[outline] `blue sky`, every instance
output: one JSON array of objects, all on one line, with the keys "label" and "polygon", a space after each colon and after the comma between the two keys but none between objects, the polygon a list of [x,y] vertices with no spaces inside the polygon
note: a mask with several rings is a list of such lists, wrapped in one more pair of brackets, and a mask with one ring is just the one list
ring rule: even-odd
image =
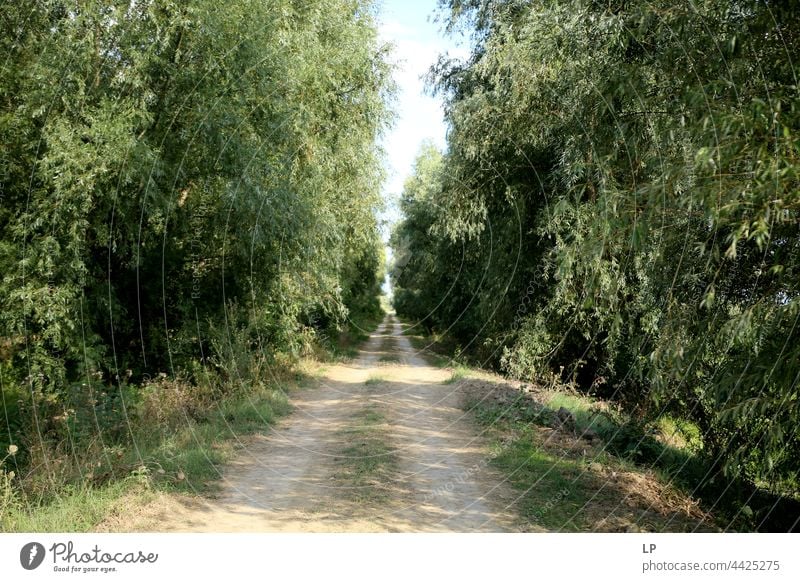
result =
[{"label": "blue sky", "polygon": [[402,186],[412,169],[414,159],[422,142],[429,139],[444,148],[446,128],[440,100],[425,93],[425,83],[421,78],[437,60],[439,55],[448,53],[452,56],[466,56],[466,45],[460,46],[455,39],[445,36],[441,29],[441,24],[432,20],[437,7],[437,0],[378,0],[381,39],[394,45],[392,61],[398,65],[394,77],[399,89],[394,107],[396,114],[395,124],[385,137],[382,144],[386,152],[388,177],[384,187],[383,195],[387,203],[386,219],[395,220],[399,217],[392,207],[402,191]]}]

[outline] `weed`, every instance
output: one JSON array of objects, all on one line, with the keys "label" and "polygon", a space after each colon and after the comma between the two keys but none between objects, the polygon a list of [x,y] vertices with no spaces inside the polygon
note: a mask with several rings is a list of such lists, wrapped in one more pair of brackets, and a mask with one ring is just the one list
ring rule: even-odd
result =
[{"label": "weed", "polygon": [[[646,503],[662,503],[658,492],[670,486],[655,483],[671,482],[678,472],[684,479],[693,464],[686,462],[685,452],[668,449],[653,439],[643,438],[642,428],[610,411],[605,405],[585,396],[564,392],[537,393],[537,398],[508,386],[477,383],[465,400],[465,406],[495,442],[495,452],[492,461],[521,493],[519,504],[521,513],[536,526],[563,531],[580,531],[588,529],[644,528],[656,530],[693,527],[691,519],[680,517],[673,523],[664,514],[644,509],[638,511],[622,508],[620,516],[620,503],[634,495],[630,489],[645,478],[653,495]],[[603,445],[592,445],[576,437],[590,429]],[[564,417],[562,409],[569,411],[571,420],[566,429],[559,417]],[[632,475],[623,482],[608,477],[618,473]],[[665,467],[661,474],[653,474],[648,468]],[[583,457],[588,449],[592,457]],[[646,515],[641,524],[640,515]]]},{"label": "weed", "polygon": [[[234,455],[235,437],[265,430],[278,417],[291,410],[284,390],[264,388],[250,395],[217,403],[199,420],[185,414],[181,422],[179,413],[172,411],[141,420],[135,428],[132,441],[135,445],[106,447],[102,454],[97,453],[97,459],[82,470],[82,479],[72,481],[47,495],[29,496],[5,505],[0,512],[0,531],[88,531],[96,527],[116,506],[122,496],[133,495],[146,502],[148,492],[154,489],[173,490],[194,494],[215,489],[220,475],[220,466]],[[0,504],[5,497],[0,483]],[[166,417],[172,419],[170,424],[165,424]],[[8,475],[0,470],[0,476]]]},{"label": "weed", "polygon": [[349,443],[340,450],[336,459],[338,467],[333,476],[338,485],[344,489],[344,496],[360,504],[371,504],[383,502],[390,497],[391,486],[394,481],[397,461],[395,450],[391,448],[387,442],[386,419],[376,408],[368,407],[351,416],[350,426],[340,431],[341,442]]},{"label": "weed", "polygon": [[465,366],[460,365],[456,365],[453,370],[451,376],[442,383],[447,384],[452,384],[459,381],[464,378],[468,377],[470,374],[470,369]]}]

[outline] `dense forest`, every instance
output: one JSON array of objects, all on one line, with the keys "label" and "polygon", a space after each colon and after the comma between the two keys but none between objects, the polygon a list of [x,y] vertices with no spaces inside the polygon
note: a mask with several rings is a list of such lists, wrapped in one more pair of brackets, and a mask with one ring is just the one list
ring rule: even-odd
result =
[{"label": "dense forest", "polygon": [[428,145],[422,151],[400,201],[404,216],[393,232],[395,306],[398,314],[451,337],[462,353],[518,379],[565,384],[616,403],[638,427],[664,414],[699,431],[705,470],[695,487],[717,483],[708,505],[729,489],[741,494],[739,513],[754,493],[742,484],[792,497],[800,491],[800,184],[800,97],[796,65],[800,60],[800,3],[753,0],[688,2],[587,0],[529,2],[516,0],[451,0],[441,2],[446,28],[470,35],[472,52],[466,60],[442,60],[430,73],[435,88],[445,99],[449,132],[445,152]]},{"label": "dense forest", "polygon": [[0,4],[2,59],[0,78],[0,382],[2,389],[0,498],[39,502],[69,483],[102,483],[133,470],[164,473],[163,466],[141,456],[135,436],[166,434],[176,425],[211,414],[215,402],[256,392],[286,362],[346,327],[349,321],[378,317],[383,249],[376,220],[383,169],[375,141],[387,124],[391,79],[386,50],[378,40],[373,5],[363,0],[105,1],[36,0]]}]

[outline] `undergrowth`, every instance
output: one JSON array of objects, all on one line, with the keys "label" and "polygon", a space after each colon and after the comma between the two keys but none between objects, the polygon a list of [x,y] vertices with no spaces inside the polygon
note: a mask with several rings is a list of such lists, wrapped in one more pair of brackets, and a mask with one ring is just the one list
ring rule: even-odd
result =
[{"label": "undergrowth", "polygon": [[[229,347],[234,356],[216,363],[215,369],[200,382],[164,374],[140,386],[122,384],[115,389],[96,381],[73,388],[71,406],[37,441],[7,443],[0,459],[0,531],[91,531],[131,493],[145,504],[154,491],[169,491],[195,495],[215,491],[224,465],[236,452],[236,443],[242,436],[262,432],[291,409],[289,395],[293,389],[309,385],[311,378],[290,358],[253,352],[245,342],[234,338]],[[336,355],[352,348],[349,343],[377,325],[374,317],[351,327],[361,330],[318,349]],[[10,392],[7,388],[3,393],[6,400]]]},{"label": "undergrowth", "polygon": [[397,458],[396,452],[389,444],[386,428],[386,419],[376,407],[366,407],[353,415],[351,425],[340,431],[341,441],[348,444],[340,450],[336,459],[337,469],[333,476],[338,488],[342,488],[344,497],[361,504],[381,503],[389,498],[395,477]]}]

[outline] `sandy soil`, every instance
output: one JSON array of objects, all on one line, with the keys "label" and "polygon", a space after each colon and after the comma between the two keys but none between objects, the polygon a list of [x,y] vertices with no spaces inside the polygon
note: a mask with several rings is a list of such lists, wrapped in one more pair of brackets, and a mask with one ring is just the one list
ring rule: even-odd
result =
[{"label": "sandy soil", "polygon": [[[137,519],[123,527],[107,524],[115,530],[247,532],[286,531],[371,532],[480,531],[499,532],[516,530],[518,523],[513,507],[515,495],[488,463],[487,445],[461,411],[457,389],[444,383],[450,372],[430,366],[412,348],[396,320],[389,316],[370,338],[356,360],[327,368],[316,387],[293,394],[294,413],[275,425],[269,433],[248,439],[239,458],[225,469],[222,490],[214,500],[161,495]],[[366,409],[379,411],[385,420],[382,434],[393,453],[393,477],[379,503],[366,496],[354,496],[336,476],[355,413]]]}]

